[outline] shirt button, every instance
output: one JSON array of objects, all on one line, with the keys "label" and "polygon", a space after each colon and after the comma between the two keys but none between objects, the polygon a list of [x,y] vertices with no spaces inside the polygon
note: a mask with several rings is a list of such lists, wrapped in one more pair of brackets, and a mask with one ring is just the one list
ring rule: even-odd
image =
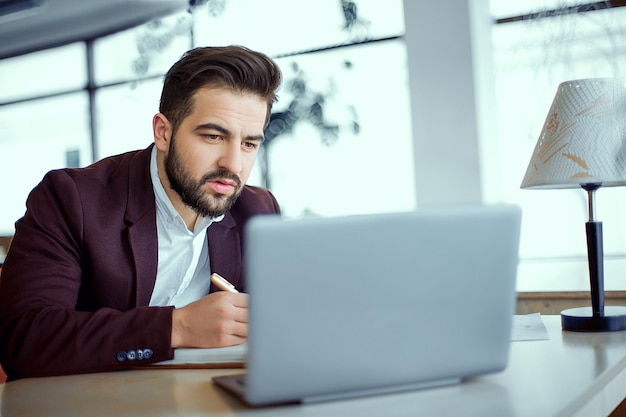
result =
[{"label": "shirt button", "polygon": [[119,362],[121,362],[125,361],[127,357],[126,352],[121,351],[117,353],[116,357]]},{"label": "shirt button", "polygon": [[127,358],[132,361],[133,359],[134,361],[137,357],[137,352],[134,350],[129,350],[127,353]]}]

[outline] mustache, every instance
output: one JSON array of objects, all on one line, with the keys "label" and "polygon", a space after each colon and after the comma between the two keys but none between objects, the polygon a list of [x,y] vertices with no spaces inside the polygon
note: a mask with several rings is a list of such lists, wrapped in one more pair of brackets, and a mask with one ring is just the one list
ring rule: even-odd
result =
[{"label": "mustache", "polygon": [[206,173],[201,179],[199,183],[203,184],[210,180],[221,179],[227,179],[235,182],[238,188],[241,186],[241,182],[240,178],[236,175],[223,169],[220,169]]}]

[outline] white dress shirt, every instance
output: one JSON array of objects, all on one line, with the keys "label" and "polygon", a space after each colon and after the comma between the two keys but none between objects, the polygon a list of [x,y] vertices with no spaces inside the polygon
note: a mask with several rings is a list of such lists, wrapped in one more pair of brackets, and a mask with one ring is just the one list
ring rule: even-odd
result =
[{"label": "white dress shirt", "polygon": [[210,285],[210,269],[207,236],[207,229],[214,222],[221,221],[224,215],[214,218],[198,216],[193,231],[189,230],[182,218],[175,209],[165,191],[159,179],[156,158],[156,146],[152,150],[150,170],[156,202],[156,209],[158,240],[158,265],[156,281],[150,302],[150,306],[167,306],[172,305],[178,308],[188,304],[208,294]]}]

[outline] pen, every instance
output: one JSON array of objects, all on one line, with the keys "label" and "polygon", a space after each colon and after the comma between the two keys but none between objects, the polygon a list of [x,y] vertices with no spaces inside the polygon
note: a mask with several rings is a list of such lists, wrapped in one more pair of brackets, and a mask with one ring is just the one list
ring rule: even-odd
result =
[{"label": "pen", "polygon": [[218,274],[216,273],[212,273],[210,277],[211,281],[218,287],[223,290],[236,293],[240,292],[235,288],[235,286],[229,282],[224,278]]}]

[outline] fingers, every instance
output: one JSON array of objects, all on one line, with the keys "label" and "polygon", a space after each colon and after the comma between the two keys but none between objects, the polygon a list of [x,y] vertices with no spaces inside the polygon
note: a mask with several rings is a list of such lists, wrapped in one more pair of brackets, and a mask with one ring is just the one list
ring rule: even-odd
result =
[{"label": "fingers", "polygon": [[220,291],[209,295],[195,302],[174,311],[172,334],[172,347],[219,347],[240,344],[246,341],[248,329],[248,294]]},{"label": "fingers", "polygon": [[226,293],[218,298],[224,298],[226,305],[226,309],[222,317],[224,326],[220,331],[225,337],[221,344],[228,345],[239,344],[245,342],[248,332],[248,298],[247,294],[237,293]]},{"label": "fingers", "polygon": [[215,303],[218,316],[225,319],[231,319],[238,322],[247,323],[248,311],[248,298],[247,294],[239,293],[232,293],[223,291],[221,292],[213,293],[206,297],[207,303],[209,299]]},{"label": "fingers", "polygon": [[216,296],[220,295],[227,299],[233,306],[243,308],[248,308],[248,294],[242,293],[218,292],[219,293],[210,294]]},{"label": "fingers", "polygon": [[229,333],[233,336],[239,338],[243,338],[243,339],[247,338],[248,330],[248,328],[247,323],[246,323],[237,322],[233,323],[231,331]]}]

